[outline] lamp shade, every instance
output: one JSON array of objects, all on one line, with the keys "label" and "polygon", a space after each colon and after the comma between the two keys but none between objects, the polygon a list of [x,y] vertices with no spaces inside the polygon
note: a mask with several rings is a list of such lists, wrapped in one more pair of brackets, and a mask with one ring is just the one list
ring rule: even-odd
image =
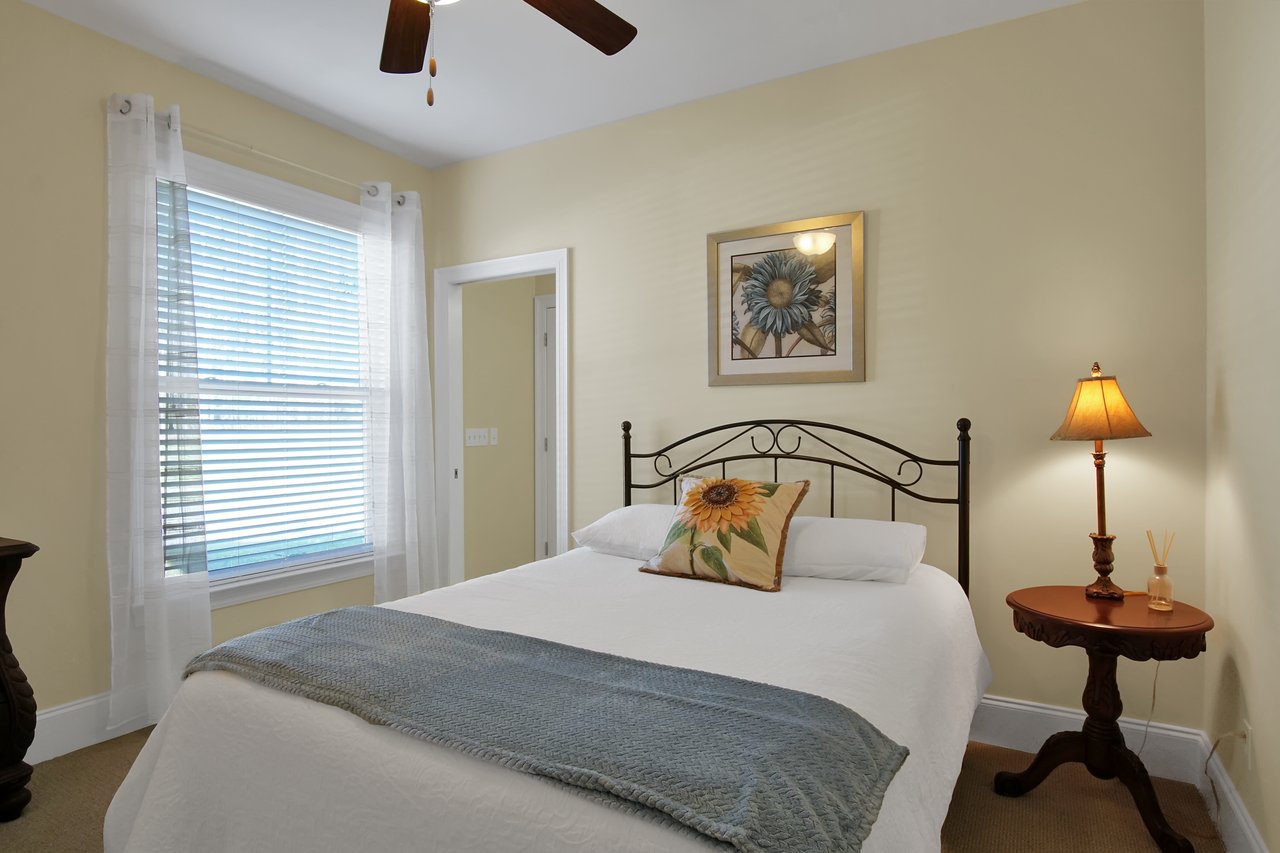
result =
[{"label": "lamp shade", "polygon": [[1078,380],[1073,397],[1061,426],[1050,438],[1054,440],[1109,440],[1150,436],[1128,404],[1114,376],[1103,376],[1097,361],[1092,367],[1092,375]]}]

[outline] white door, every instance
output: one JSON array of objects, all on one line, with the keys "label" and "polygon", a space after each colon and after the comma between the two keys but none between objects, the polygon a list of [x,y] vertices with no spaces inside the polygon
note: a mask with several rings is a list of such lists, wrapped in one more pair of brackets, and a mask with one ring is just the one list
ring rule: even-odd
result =
[{"label": "white door", "polygon": [[555,553],[557,517],[556,512],[557,491],[554,473],[557,469],[556,450],[556,308],[554,295],[541,295],[534,298],[535,312],[535,513],[535,559],[542,559]]}]

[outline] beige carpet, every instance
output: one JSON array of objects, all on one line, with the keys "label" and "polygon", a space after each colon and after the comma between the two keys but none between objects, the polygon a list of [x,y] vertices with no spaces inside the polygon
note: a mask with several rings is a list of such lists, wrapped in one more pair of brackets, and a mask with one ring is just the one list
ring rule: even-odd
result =
[{"label": "beige carpet", "polygon": [[[1004,798],[992,792],[992,780],[997,770],[1023,771],[1033,757],[1029,754],[970,742],[942,835],[944,853],[977,853],[981,851],[1007,851],[1013,853],[1053,853],[1073,851],[1127,851],[1159,853],[1157,847],[1148,834],[1126,788],[1118,780],[1098,781],[1080,764],[1062,765],[1034,790],[1018,798]],[[1226,853],[1199,793],[1193,785],[1162,779],[1152,780],[1162,809],[1172,828],[1190,840],[1198,853]]]},{"label": "beige carpet", "polygon": [[17,820],[0,824],[0,850],[4,853],[102,853],[102,823],[110,801],[151,730],[148,728],[36,765],[28,787],[33,798]]},{"label": "beige carpet", "polygon": [[[1094,780],[1080,765],[1061,767],[1036,790],[1018,799],[999,798],[991,790],[991,778],[998,769],[1023,770],[1031,755],[970,743],[943,834],[943,853],[1066,853],[1078,851],[1156,851],[1122,785]],[[145,730],[37,765],[30,787],[34,799],[18,820],[0,825],[0,851],[7,853],[96,853],[102,850],[101,826],[109,801],[150,730]],[[1225,853],[1201,800],[1193,786],[1156,779],[1157,792],[1171,824],[1193,842],[1198,853]]]}]

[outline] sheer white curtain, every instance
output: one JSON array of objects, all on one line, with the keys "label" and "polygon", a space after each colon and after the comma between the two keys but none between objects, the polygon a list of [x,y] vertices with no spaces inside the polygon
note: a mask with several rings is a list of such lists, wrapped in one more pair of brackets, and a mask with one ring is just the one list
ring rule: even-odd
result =
[{"label": "sheer white curtain", "polygon": [[366,274],[389,282],[389,288],[369,286],[369,323],[372,399],[370,433],[372,464],[372,533],[374,545],[375,601],[382,602],[433,589],[444,584],[436,532],[435,482],[430,377],[427,349],[425,270],[421,206],[418,193],[393,193],[388,183],[364,184],[361,204],[384,220],[390,245],[366,245]]},{"label": "sheer white curtain", "polygon": [[[209,595],[204,559],[199,452],[199,412],[194,391],[195,361],[185,183],[178,109],[157,116],[150,95],[112,95],[107,108],[108,165],[107,378],[107,560],[109,579],[112,682],[108,726],[112,729],[136,728],[159,719],[179,686],[182,669],[193,655],[211,646]],[[161,449],[170,463],[161,469]]]}]

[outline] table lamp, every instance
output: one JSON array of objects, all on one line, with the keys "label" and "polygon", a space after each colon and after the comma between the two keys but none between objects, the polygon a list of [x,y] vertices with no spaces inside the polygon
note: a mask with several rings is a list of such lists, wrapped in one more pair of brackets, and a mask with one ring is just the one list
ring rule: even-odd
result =
[{"label": "table lamp", "polygon": [[1125,399],[1114,376],[1102,376],[1099,364],[1094,361],[1090,377],[1079,379],[1065,418],[1050,440],[1092,440],[1095,444],[1093,454],[1096,476],[1098,527],[1091,537],[1094,543],[1093,558],[1097,579],[1085,588],[1085,597],[1122,600],[1125,592],[1110,580],[1113,564],[1112,544],[1115,537],[1106,533],[1104,476],[1105,454],[1102,441],[1107,440],[1151,436],[1141,424]]}]

